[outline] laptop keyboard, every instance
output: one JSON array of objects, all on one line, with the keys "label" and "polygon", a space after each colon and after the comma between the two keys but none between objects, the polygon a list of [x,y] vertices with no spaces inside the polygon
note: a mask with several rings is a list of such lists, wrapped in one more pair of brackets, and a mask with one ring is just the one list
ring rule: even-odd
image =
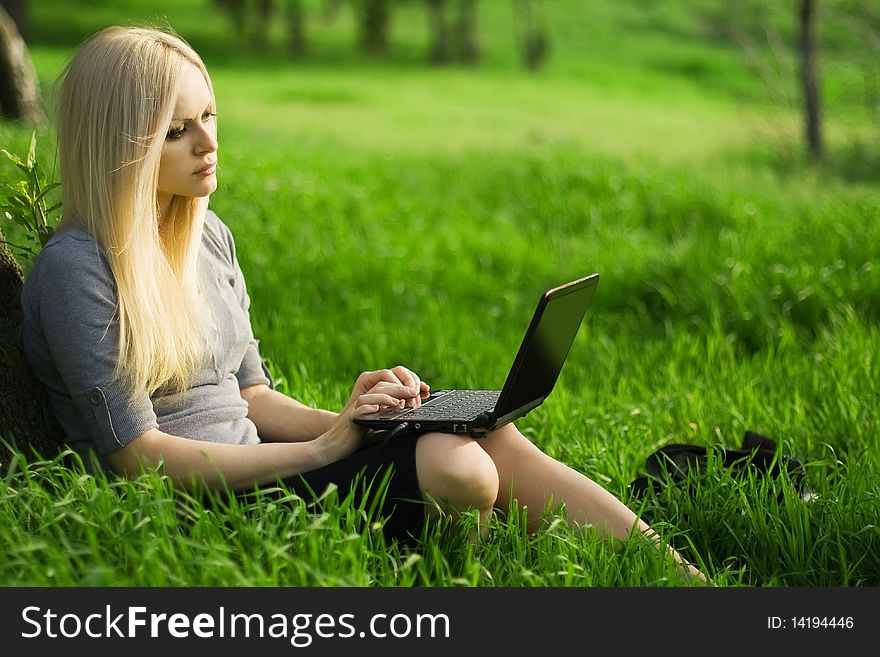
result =
[{"label": "laptop keyboard", "polygon": [[494,409],[500,394],[500,390],[452,390],[440,396],[427,404],[415,409],[410,409],[397,414],[394,419],[405,420],[471,420],[483,413],[488,412]]}]

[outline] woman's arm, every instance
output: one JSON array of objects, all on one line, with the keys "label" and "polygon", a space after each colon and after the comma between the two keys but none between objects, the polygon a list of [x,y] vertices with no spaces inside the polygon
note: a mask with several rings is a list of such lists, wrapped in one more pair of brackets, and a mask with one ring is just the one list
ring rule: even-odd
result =
[{"label": "woman's arm", "polygon": [[240,445],[193,440],[165,433],[157,429],[150,429],[123,447],[107,455],[107,459],[114,472],[126,477],[135,477],[143,470],[154,470],[162,464],[164,473],[177,485],[187,488],[197,482],[212,489],[221,488],[225,485],[236,490],[266,484],[323,466],[345,455],[345,450],[326,450],[328,446],[320,441],[311,441],[303,443],[267,443]]},{"label": "woman's arm", "polygon": [[[311,440],[327,431],[337,419],[338,414],[330,411],[309,407],[296,400],[274,390],[262,383],[244,388],[239,392],[249,405],[247,417],[253,421],[262,442],[298,442]],[[405,385],[413,389],[408,392],[397,393],[404,399],[407,407],[419,406],[423,397],[427,397],[430,387],[413,372],[403,366],[398,366],[393,369],[365,372],[359,377],[354,396],[364,393],[379,382]]]},{"label": "woman's arm", "polygon": [[[107,454],[107,459],[114,472],[127,477],[137,476],[142,470],[152,470],[160,466],[176,485],[188,487],[197,482],[211,488],[241,489],[270,483],[335,462],[354,452],[360,447],[365,430],[352,422],[354,418],[389,406],[402,407],[419,395],[419,388],[401,384],[397,376],[390,369],[373,372],[365,372],[358,378],[348,404],[334,419],[327,429],[311,440],[296,442],[264,442],[248,445],[241,445],[194,440],[165,433],[158,429],[147,430],[119,449]],[[268,411],[276,411],[281,407],[280,419],[273,417],[264,420],[272,427],[280,427],[285,419],[302,417],[309,409],[283,395],[262,397],[266,391],[251,391],[257,400],[255,412],[262,419]]]},{"label": "woman's arm", "polygon": [[338,414],[330,411],[309,407],[296,400],[274,390],[263,383],[241,389],[241,395],[249,404],[247,417],[253,421],[257,428],[261,441],[266,442],[299,442],[312,440],[330,429]]}]

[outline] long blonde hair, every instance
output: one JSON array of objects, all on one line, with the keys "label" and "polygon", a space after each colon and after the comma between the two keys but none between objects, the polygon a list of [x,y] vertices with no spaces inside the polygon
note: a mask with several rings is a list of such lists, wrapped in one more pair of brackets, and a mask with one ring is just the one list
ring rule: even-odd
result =
[{"label": "long blonde hair", "polygon": [[126,377],[134,388],[152,393],[161,387],[178,392],[186,389],[194,372],[204,363],[216,333],[213,316],[198,284],[197,261],[208,199],[175,196],[160,226],[157,196],[159,165],[165,138],[174,111],[179,77],[188,63],[200,68],[213,98],[213,86],[200,56],[183,40],[174,34],[149,28],[110,27],[99,32],[82,45],[63,73],[59,106],[58,135],[64,214],[60,224],[78,224],[90,232],[104,249],[116,283],[120,340],[116,368],[117,377]]}]

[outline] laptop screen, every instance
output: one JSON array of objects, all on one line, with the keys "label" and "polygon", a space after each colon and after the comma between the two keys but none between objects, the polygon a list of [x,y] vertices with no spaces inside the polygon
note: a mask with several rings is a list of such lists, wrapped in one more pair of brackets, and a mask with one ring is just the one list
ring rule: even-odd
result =
[{"label": "laptop screen", "polygon": [[598,276],[594,275],[548,291],[542,298],[522,343],[494,411],[497,418],[522,407],[542,401],[552,391],[595,292]]}]

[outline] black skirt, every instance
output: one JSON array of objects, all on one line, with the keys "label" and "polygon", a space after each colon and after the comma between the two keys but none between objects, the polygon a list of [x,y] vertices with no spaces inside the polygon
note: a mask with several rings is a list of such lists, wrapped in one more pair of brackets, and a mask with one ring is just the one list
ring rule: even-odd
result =
[{"label": "black skirt", "polygon": [[[290,477],[282,481],[282,485],[310,503],[320,497],[332,483],[336,485],[340,500],[352,493],[354,504],[368,508],[381,502],[381,516],[386,540],[396,540],[412,545],[421,534],[424,526],[426,508],[417,477],[415,451],[419,435],[404,435],[385,441],[381,432],[369,437],[358,451],[345,458],[317,469]],[[240,492],[244,495],[253,494],[251,490]]]}]

